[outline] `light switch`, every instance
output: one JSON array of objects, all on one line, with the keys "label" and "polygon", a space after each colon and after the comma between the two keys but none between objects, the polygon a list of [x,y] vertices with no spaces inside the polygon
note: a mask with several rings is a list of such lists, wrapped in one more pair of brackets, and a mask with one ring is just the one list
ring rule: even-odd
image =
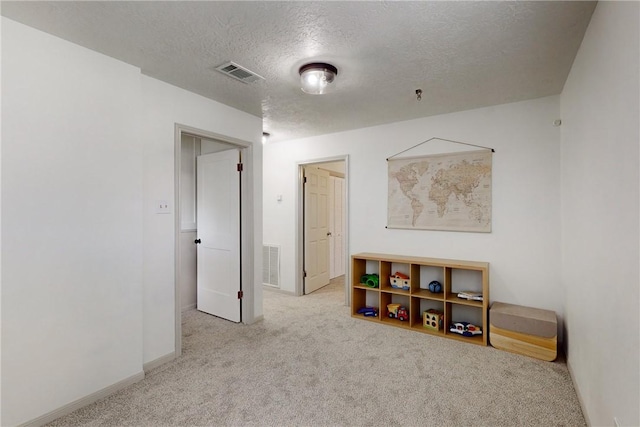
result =
[{"label": "light switch", "polygon": [[157,214],[170,214],[171,212],[170,205],[168,201],[164,200],[158,200],[155,205],[155,209]]}]

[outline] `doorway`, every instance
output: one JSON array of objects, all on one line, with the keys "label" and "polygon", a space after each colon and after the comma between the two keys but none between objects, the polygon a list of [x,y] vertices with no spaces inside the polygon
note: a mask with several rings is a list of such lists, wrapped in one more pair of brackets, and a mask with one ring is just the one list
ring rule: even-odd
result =
[{"label": "doorway", "polygon": [[345,305],[349,305],[349,294],[345,279],[349,274],[348,223],[348,155],[299,163],[297,231],[297,272],[296,295],[304,295],[328,285],[343,287]]},{"label": "doorway", "polygon": [[[236,173],[235,178],[228,181],[230,185],[235,185],[238,191],[242,188],[242,192],[238,196],[238,207],[233,214],[240,230],[233,239],[238,252],[238,292],[233,292],[237,306],[238,317],[230,320],[251,324],[254,320],[253,302],[254,298],[250,278],[254,276],[253,255],[254,243],[250,232],[253,219],[253,201],[249,198],[252,172],[251,154],[252,150],[251,143],[230,138],[194,128],[176,124],[175,167],[175,278],[176,324],[175,351],[176,357],[181,354],[182,338],[181,311],[195,308],[199,303],[198,275],[197,260],[200,245],[196,244],[198,237],[198,213],[197,158],[223,156],[241,158],[242,172],[236,171],[236,159],[231,165]],[[242,290],[243,281],[248,285]],[[219,317],[226,317],[222,312]]]}]

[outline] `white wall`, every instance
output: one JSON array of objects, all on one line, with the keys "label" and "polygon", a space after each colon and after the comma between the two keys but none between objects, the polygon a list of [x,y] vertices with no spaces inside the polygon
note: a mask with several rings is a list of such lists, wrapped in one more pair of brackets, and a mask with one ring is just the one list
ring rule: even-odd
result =
[{"label": "white wall", "polygon": [[138,131],[140,80],[139,69],[2,18],[2,331],[2,425],[15,425],[35,418],[119,381],[142,375],[142,151]]},{"label": "white wall", "polygon": [[566,293],[566,327],[569,364],[587,416],[593,425],[613,425],[614,416],[624,426],[640,426],[639,405],[640,400],[639,347],[639,217],[639,139],[639,78],[639,33],[640,5],[636,2],[600,2],[595,11],[562,93],[562,256],[563,260],[562,279]]},{"label": "white wall", "polygon": [[[246,141],[255,141],[252,161],[254,165],[256,175],[253,182],[254,211],[259,213],[261,206],[261,161],[262,151],[260,142],[262,129],[261,119],[239,111],[155,79],[141,75],[143,106],[143,136],[145,169],[144,188],[144,362],[148,363],[173,353],[175,346],[174,280],[175,270],[174,260],[175,246],[174,227],[175,215],[155,214],[154,203],[157,199],[175,201],[174,186],[174,124],[178,123],[210,132]],[[259,214],[255,218],[254,230],[248,230],[254,237],[254,252],[261,256],[255,256],[254,288],[254,316],[262,317],[261,255],[262,241],[261,218]]]},{"label": "white wall", "polygon": [[[176,122],[240,140],[256,141],[246,167],[251,178],[249,197],[254,199],[254,212],[261,212],[261,119],[140,74],[139,69],[2,17],[2,267],[2,426],[32,421],[128,380],[141,379],[144,365],[172,355],[175,348],[175,304],[174,127]],[[255,277],[249,279],[244,295],[254,318],[262,317],[261,251],[262,247],[262,216],[257,214],[246,231],[254,240]],[[155,201],[170,200],[172,214],[156,214]]]},{"label": "white wall", "polygon": [[[0,425],[2,421],[2,389],[1,385],[2,371],[2,349],[1,330],[2,308],[2,294],[1,290],[2,276],[2,228],[0,225]],[[2,120],[0,120],[0,190],[2,187],[2,142]],[[2,69],[1,65],[2,61],[2,48],[0,43],[0,95],[2,92]],[[0,193],[0,224],[2,224],[2,203],[1,190]],[[1,41],[3,19],[0,19],[0,41]],[[0,117],[2,117],[2,104],[0,101]]]},{"label": "white wall", "polygon": [[[265,145],[264,154],[264,241],[282,246],[282,290],[295,291],[295,231],[297,162],[349,154],[349,223],[350,253],[375,252],[483,261],[490,262],[491,299],[553,310],[562,318],[563,308],[560,275],[560,159],[559,155],[560,129],[551,125],[559,116],[559,97],[549,97],[541,99],[438,116],[304,139]],[[493,233],[462,233],[458,232],[386,230],[387,165],[386,158],[433,136],[492,147],[496,150],[493,159]],[[460,150],[460,146],[449,144],[447,151]],[[276,201],[276,194],[284,195],[281,204]],[[419,149],[406,154],[419,154]]]}]

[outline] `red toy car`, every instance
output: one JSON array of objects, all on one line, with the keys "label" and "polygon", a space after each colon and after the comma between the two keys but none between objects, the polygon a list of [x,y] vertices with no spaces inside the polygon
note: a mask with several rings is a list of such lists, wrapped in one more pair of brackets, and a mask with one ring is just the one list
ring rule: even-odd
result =
[{"label": "red toy car", "polygon": [[401,321],[407,321],[409,318],[407,308],[398,304],[393,303],[387,305],[388,315],[389,318],[395,318]]}]

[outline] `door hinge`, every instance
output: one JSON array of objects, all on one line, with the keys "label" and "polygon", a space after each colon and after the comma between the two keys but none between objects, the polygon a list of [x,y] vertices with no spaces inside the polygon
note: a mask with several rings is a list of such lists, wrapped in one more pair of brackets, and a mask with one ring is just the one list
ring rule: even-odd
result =
[{"label": "door hinge", "polygon": [[305,175],[303,182],[305,185],[307,182],[307,178]]},{"label": "door hinge", "polygon": [[243,171],[243,163],[238,163],[237,166],[237,171],[239,172]]},{"label": "door hinge", "polygon": [[243,297],[243,291],[238,291],[238,299],[242,299]]},{"label": "door hinge", "polygon": [[307,272],[305,271],[307,270],[303,271],[303,275],[304,273],[303,277],[306,278],[307,276]]}]

